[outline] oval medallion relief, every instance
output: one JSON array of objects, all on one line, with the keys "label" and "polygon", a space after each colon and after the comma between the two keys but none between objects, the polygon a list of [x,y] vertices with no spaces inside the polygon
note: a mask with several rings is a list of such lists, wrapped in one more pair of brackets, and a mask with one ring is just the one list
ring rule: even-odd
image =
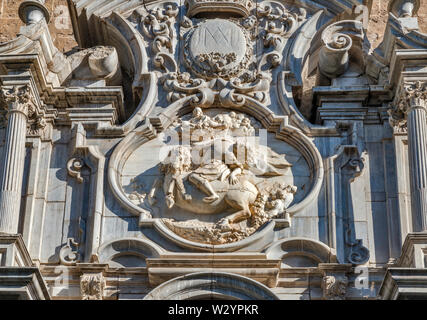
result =
[{"label": "oval medallion relief", "polygon": [[[168,237],[184,244],[189,241],[194,244],[221,246],[243,241],[256,236],[258,230],[266,230],[268,224],[273,220],[290,221],[290,214],[313,199],[318,192],[322,177],[314,171],[321,170],[321,156],[316,152],[309,158],[305,155],[312,146],[308,140],[295,137],[295,141],[278,139],[275,134],[267,132],[257,120],[245,114],[221,109],[211,109],[204,111],[197,107],[192,113],[179,119],[165,132],[153,139],[134,144],[129,141],[123,141],[124,148],[131,147],[132,151],[118,148],[114,153],[110,169],[110,183],[125,206],[140,213],[141,221],[153,221],[160,231]],[[114,168],[116,162],[123,166]],[[308,144],[299,150],[301,144]],[[115,180],[119,185],[116,189]]]},{"label": "oval medallion relief", "polygon": [[234,23],[230,21],[219,19],[213,19],[201,23],[186,36],[186,45],[184,51],[187,65],[192,71],[200,76],[207,78],[213,78],[217,77],[230,78],[235,76],[244,70],[250,59],[251,53],[251,49],[248,37],[245,30]]}]

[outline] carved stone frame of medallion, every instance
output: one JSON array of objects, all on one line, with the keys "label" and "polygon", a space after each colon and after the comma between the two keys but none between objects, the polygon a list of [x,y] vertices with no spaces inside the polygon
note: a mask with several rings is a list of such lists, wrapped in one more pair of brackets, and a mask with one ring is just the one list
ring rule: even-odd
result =
[{"label": "carved stone frame of medallion", "polygon": [[[121,172],[125,163],[121,160],[122,154],[129,154],[145,143],[155,138],[158,134],[153,130],[154,128],[149,124],[142,126],[129,135],[119,143],[113,152],[109,162],[109,183],[114,195],[127,210],[140,217],[140,225],[149,226],[154,226],[160,233],[181,246],[201,249],[205,251],[218,250],[230,251],[232,246],[237,248],[242,245],[240,242],[233,244],[229,244],[222,246],[215,246],[197,243],[186,240],[173,234],[159,219],[153,218],[149,211],[133,203],[124,192],[120,184],[120,178],[117,174]],[[320,154],[313,142],[299,130],[289,125],[286,119],[276,117],[270,112],[270,118],[262,117],[259,119],[259,113],[264,113],[268,112],[265,107],[257,106],[258,108],[243,107],[240,111],[253,116],[257,119],[265,121],[267,130],[276,132],[276,138],[285,141],[301,152],[305,159],[313,175],[312,184],[310,191],[306,197],[300,202],[288,208],[287,212],[291,218],[316,198],[323,180],[323,162]],[[178,105],[176,109],[166,110],[176,115],[182,114],[187,108]],[[171,125],[169,118],[160,117],[166,121],[164,127]],[[256,240],[259,235],[253,234],[254,239],[248,240],[251,243]],[[254,111],[260,112],[255,116]],[[280,122],[281,126],[275,126]],[[286,221],[283,221],[286,227]],[[262,232],[268,228],[266,227]]]}]

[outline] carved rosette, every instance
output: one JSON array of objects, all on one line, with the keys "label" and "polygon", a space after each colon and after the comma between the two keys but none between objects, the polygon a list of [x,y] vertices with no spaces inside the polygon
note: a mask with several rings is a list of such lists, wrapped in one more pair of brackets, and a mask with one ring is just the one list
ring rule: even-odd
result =
[{"label": "carved rosette", "polygon": [[80,287],[82,300],[102,300],[105,286],[106,286],[106,282],[102,272],[100,273],[91,273],[83,274],[80,279]]},{"label": "carved rosette", "polygon": [[325,275],[322,280],[322,286],[324,299],[329,300],[345,300],[346,293],[348,284],[348,278],[343,275]]}]

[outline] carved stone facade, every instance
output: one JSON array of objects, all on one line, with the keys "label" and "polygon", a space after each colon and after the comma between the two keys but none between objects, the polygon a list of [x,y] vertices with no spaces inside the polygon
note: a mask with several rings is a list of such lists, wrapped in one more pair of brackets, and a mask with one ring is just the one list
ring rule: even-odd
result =
[{"label": "carved stone facade", "polygon": [[[64,54],[55,47],[47,24],[51,13],[41,1],[23,1],[18,12],[24,24],[17,39],[0,44],[0,153],[3,164],[0,179],[0,245],[15,246],[18,251],[0,250],[0,264],[32,276],[30,283],[13,274],[15,283],[40,288],[24,298],[39,299],[196,299],[215,298],[344,300],[349,299],[394,299],[412,297],[411,292],[399,295],[399,277],[403,272],[422,284],[427,230],[427,131],[426,127],[427,35],[420,32],[415,16],[421,6],[418,1],[391,1],[385,38],[378,48],[372,47],[360,12],[370,14],[371,2],[351,7],[347,1],[257,1],[248,0],[128,1],[68,1],[78,48]],[[0,296],[6,296],[4,285],[0,269]],[[7,297],[24,296],[18,290]]]}]

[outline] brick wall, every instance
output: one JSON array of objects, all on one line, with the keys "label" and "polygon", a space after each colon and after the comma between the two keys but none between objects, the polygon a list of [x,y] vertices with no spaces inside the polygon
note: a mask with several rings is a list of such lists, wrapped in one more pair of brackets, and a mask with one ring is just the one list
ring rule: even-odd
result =
[{"label": "brick wall", "polygon": [[[45,4],[51,14],[51,20],[49,25],[53,39],[55,44],[61,51],[65,52],[77,45],[74,39],[71,23],[69,16],[66,0],[46,0]],[[19,4],[23,0],[0,0],[0,42],[8,41],[16,36],[22,23],[17,15]],[[387,19],[387,5],[389,0],[374,0],[373,10],[372,11],[368,29],[368,35],[375,48],[381,42]],[[427,33],[427,0],[421,0],[421,7],[418,14],[421,28],[423,32]]]},{"label": "brick wall", "polygon": [[[368,28],[368,37],[375,48],[381,43],[382,39],[386,26],[388,15],[387,9],[389,0],[374,0]],[[420,28],[422,32],[427,33],[427,0],[421,0],[421,5],[418,13]]]},{"label": "brick wall", "polygon": [[[49,26],[50,31],[55,44],[61,51],[65,52],[77,45],[73,36],[73,32],[68,10],[67,1],[65,0],[46,0],[45,4],[51,15]],[[0,43],[14,38],[23,24],[19,18],[18,13],[19,4],[24,0],[0,0]]]}]

